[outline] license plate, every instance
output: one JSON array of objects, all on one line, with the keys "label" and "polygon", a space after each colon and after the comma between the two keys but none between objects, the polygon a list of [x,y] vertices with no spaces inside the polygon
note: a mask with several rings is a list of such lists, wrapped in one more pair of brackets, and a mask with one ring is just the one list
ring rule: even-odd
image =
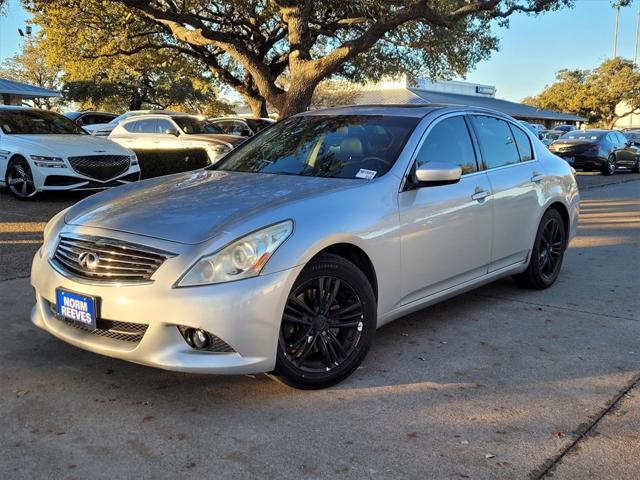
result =
[{"label": "license plate", "polygon": [[58,315],[81,325],[91,330],[96,329],[97,303],[97,298],[75,293],[60,289],[56,289],[56,307]]}]

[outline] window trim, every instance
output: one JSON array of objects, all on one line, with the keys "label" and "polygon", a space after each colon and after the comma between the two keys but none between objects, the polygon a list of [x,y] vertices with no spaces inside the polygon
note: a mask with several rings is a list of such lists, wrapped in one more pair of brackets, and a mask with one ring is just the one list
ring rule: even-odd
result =
[{"label": "window trim", "polygon": [[423,132],[417,145],[411,155],[411,159],[404,173],[403,180],[400,186],[400,192],[405,191],[410,172],[412,171],[417,162],[417,156],[432,129],[444,120],[458,116],[462,117],[467,129],[471,142],[475,158],[477,170],[473,172],[462,174],[461,177],[467,178],[484,172],[481,158],[475,139],[474,132],[471,130],[469,122],[466,117],[468,112],[457,112],[449,113],[439,116],[433,120]]},{"label": "window trim", "polygon": [[[520,159],[519,163],[525,163],[529,161],[534,159],[534,149],[533,144],[531,140],[524,130],[524,129],[519,127],[512,122],[508,122],[516,147],[518,151],[519,157]],[[515,137],[514,128],[519,130],[524,133],[529,143],[532,158],[529,160],[522,160],[523,156],[518,145],[518,141]]]}]

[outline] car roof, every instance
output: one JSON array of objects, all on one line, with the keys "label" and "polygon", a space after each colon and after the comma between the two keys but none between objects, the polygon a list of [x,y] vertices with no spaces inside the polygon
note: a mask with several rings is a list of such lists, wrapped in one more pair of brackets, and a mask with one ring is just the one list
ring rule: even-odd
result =
[{"label": "car roof", "polygon": [[513,120],[511,117],[501,112],[480,107],[461,105],[426,103],[417,103],[415,104],[381,104],[359,105],[343,106],[304,112],[297,115],[304,116],[337,115],[376,115],[399,116],[418,118],[422,118],[429,114],[439,111],[443,113],[463,112],[468,113],[487,113],[507,119]]}]

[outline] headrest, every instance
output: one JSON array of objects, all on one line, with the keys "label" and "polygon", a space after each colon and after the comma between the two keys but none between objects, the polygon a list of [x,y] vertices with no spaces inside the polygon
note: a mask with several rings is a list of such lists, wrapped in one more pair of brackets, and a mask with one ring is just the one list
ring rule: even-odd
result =
[{"label": "headrest", "polygon": [[353,137],[349,137],[341,141],[340,147],[340,155],[344,157],[351,156],[363,156],[363,146],[361,140],[357,138]]}]

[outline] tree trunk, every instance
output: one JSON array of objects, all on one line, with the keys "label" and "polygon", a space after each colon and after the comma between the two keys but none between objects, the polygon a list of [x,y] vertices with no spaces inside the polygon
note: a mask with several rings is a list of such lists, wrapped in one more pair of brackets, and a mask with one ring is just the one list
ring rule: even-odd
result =
[{"label": "tree trunk", "polygon": [[261,98],[257,98],[253,97],[245,96],[244,99],[247,104],[250,108],[254,117],[261,118],[268,118],[267,104],[265,100]]},{"label": "tree trunk", "polygon": [[285,118],[305,111],[309,108],[317,82],[307,82],[301,81],[298,83],[292,83],[278,106],[278,112],[281,118]]}]

